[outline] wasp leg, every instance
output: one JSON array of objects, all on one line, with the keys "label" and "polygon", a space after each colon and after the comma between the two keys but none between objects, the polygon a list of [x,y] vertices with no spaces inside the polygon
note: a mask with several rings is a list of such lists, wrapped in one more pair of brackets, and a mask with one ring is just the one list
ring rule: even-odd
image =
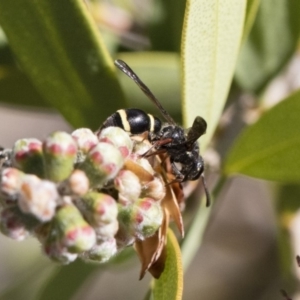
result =
[{"label": "wasp leg", "polygon": [[155,155],[162,154],[168,151],[165,149],[158,149],[152,152],[153,148],[155,148],[154,149],[158,147],[169,143],[172,142],[172,139],[163,139],[165,140],[161,140],[157,141],[152,145],[150,149],[145,152],[142,156],[143,157],[149,157]]},{"label": "wasp leg", "polygon": [[143,157],[147,158],[152,156],[161,154],[166,153],[166,150],[164,149],[154,150],[156,151],[150,152],[152,149],[152,147],[144,153],[141,157]]}]

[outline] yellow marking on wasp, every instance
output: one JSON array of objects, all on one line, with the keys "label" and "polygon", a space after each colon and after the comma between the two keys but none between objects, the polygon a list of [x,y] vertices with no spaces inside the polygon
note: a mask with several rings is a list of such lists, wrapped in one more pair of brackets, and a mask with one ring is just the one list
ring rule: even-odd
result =
[{"label": "yellow marking on wasp", "polygon": [[119,113],[122,123],[123,127],[125,131],[130,132],[131,130],[130,124],[129,123],[127,119],[127,115],[125,110],[123,109],[121,109],[117,111]]},{"label": "yellow marking on wasp", "polygon": [[155,120],[153,116],[154,115],[148,114],[150,121],[150,129],[148,129],[152,132],[154,132]]}]

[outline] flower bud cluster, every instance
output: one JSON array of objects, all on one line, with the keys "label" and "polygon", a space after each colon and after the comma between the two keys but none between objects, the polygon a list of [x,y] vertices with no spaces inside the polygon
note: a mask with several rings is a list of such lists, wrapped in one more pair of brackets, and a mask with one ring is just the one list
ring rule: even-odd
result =
[{"label": "flower bud cluster", "polygon": [[108,260],[124,247],[134,243],[137,239],[142,241],[154,235],[163,223],[164,216],[161,201],[165,196],[165,185],[161,177],[156,171],[153,156],[149,159],[142,156],[151,146],[147,139],[135,139],[119,127],[108,127],[95,134],[90,130],[85,128],[78,129],[70,134],[58,131],[51,134],[43,141],[31,138],[18,140],[10,151],[6,149],[6,162],[0,165],[0,229],[3,234],[16,240],[22,240],[29,235],[34,236],[41,242],[44,252],[52,259],[61,263],[69,263],[79,257],[83,259],[104,262]]}]

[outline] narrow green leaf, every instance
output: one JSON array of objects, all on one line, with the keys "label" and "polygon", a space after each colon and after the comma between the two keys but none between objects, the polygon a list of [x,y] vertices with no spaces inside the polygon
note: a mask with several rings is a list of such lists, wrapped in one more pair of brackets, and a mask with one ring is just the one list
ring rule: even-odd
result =
[{"label": "narrow green leaf", "polygon": [[299,210],[300,206],[300,187],[299,183],[294,184],[293,182],[292,184],[290,184],[280,185],[276,190],[277,193],[276,196],[277,199],[276,204],[277,209],[280,214],[284,214],[289,215],[290,218],[292,216]]},{"label": "narrow green leaf", "polygon": [[180,247],[177,240],[173,232],[168,228],[167,249],[167,255],[164,272],[163,272],[158,280],[153,279],[153,289],[152,291],[154,300],[178,300],[182,299],[183,283],[183,276]]},{"label": "narrow green leaf", "polygon": [[89,126],[95,129],[109,115],[122,105],[123,96],[117,79],[112,61],[101,40],[96,27],[89,15],[84,0],[62,0],[58,1],[38,0],[16,0],[12,1],[0,0],[0,23],[6,34],[10,45],[22,67],[38,90],[49,103],[59,110],[70,123],[75,126]]},{"label": "narrow green leaf", "polygon": [[183,22],[185,3],[187,2],[184,0],[155,0],[154,3],[154,10],[149,29],[149,36],[151,40],[151,46],[154,51],[174,51],[179,52],[180,48],[180,42]]},{"label": "narrow green leaf", "polygon": [[67,266],[63,266],[56,269],[45,285],[36,299],[46,300],[61,299],[71,299],[75,294],[87,278],[98,269],[99,269],[99,265],[93,264],[88,264],[84,262],[77,260],[77,261]]},{"label": "narrow green leaf", "polygon": [[299,16],[300,8],[300,1],[296,0],[285,1],[279,0],[263,0],[259,7],[255,22],[249,35],[242,47],[238,62],[236,73],[236,79],[239,85],[244,89],[253,92],[260,92],[273,77],[277,75],[282,68],[291,57],[297,47],[299,37],[300,25],[300,20]]},{"label": "narrow green leaf", "polygon": [[181,249],[182,253],[182,257],[183,267],[184,271],[186,271],[191,262],[194,258],[203,240],[203,238],[206,227],[212,208],[206,207],[206,199],[203,198],[199,206],[191,224],[183,241]]},{"label": "narrow green leaf", "polygon": [[298,92],[284,100],[264,114],[256,123],[245,130],[234,144],[225,162],[224,170],[226,174],[240,173],[260,178],[285,182],[299,182],[300,178],[299,165],[300,149],[300,122],[299,118],[300,104],[300,90]]},{"label": "narrow green leaf", "polygon": [[[185,238],[182,242],[181,247],[183,268],[185,272],[194,258],[203,241],[205,231],[211,214],[213,210],[212,207],[206,207],[206,198],[204,195],[200,201],[199,205],[193,217],[193,219],[186,232]],[[213,200],[218,198],[220,195],[220,193],[224,188],[225,183],[227,183],[227,177],[221,176],[218,181],[214,189],[211,193],[211,197]]]},{"label": "narrow green leaf", "polygon": [[243,39],[244,41],[247,37],[251,29],[254,22],[255,18],[257,14],[258,8],[261,1],[262,0],[247,0],[246,14],[244,28],[243,35]]},{"label": "narrow green leaf", "polygon": [[23,105],[37,107],[50,107],[49,103],[45,102],[41,95],[39,94],[37,90],[32,84],[25,74],[21,72],[17,69],[13,67],[6,67],[2,66],[0,69],[0,74],[2,74],[0,81],[0,101],[6,103],[14,105]]},{"label": "narrow green leaf", "polygon": [[201,115],[208,123],[208,127],[206,135],[202,139],[202,147],[205,147],[209,141],[216,127],[225,102],[227,97],[234,70],[242,35],[246,5],[246,0],[213,0],[209,1],[201,0],[188,0],[187,5],[184,23],[184,28],[182,40],[183,64],[183,94],[184,98],[183,109],[185,125],[191,125],[194,119],[197,115]]},{"label": "narrow green leaf", "polygon": [[20,270],[20,266],[18,276],[16,276],[15,280],[11,280],[10,285],[0,291],[0,299],[3,300],[36,299],[35,298],[38,292],[38,288],[47,280],[52,271],[53,267],[40,262],[32,263],[27,270]]},{"label": "narrow green leaf", "polygon": [[300,197],[300,187],[299,183],[295,184],[288,184],[277,186],[274,196],[275,196],[275,203],[277,215],[278,232],[277,237],[277,243],[280,267],[280,270],[283,278],[287,284],[295,284],[293,271],[296,263],[295,256],[294,242],[292,242],[298,234],[298,230],[297,219],[299,219],[299,211],[300,205],[299,201]]}]

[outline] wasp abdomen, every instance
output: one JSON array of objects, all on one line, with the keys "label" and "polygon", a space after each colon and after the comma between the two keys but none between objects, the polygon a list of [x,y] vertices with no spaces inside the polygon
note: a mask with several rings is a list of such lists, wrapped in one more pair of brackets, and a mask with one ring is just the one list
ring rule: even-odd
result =
[{"label": "wasp abdomen", "polygon": [[143,111],[139,109],[132,108],[130,109],[121,109],[112,114],[111,116],[106,119],[101,128],[105,128],[110,126],[119,127],[130,133],[135,134],[140,134],[144,132],[148,131],[156,133],[161,129],[161,121],[156,117],[150,114],[148,114]]}]

